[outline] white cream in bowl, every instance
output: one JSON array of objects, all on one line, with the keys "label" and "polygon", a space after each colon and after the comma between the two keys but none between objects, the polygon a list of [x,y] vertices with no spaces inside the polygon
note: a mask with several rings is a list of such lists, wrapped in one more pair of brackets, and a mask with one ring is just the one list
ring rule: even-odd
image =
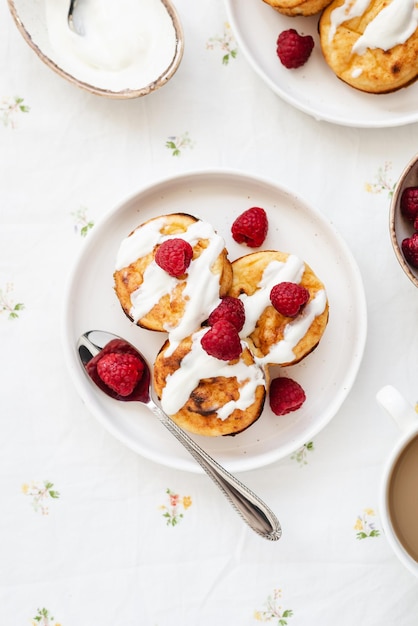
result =
[{"label": "white cream in bowl", "polygon": [[134,97],[148,93],[163,85],[176,71],[183,53],[182,32],[178,18],[169,0],[79,0],[75,10],[76,24],[82,24],[83,34],[78,34],[69,28],[67,18],[70,0],[35,0],[31,3],[23,0],[8,0],[13,17],[25,38],[43,60],[64,77],[93,92],[116,97]]}]

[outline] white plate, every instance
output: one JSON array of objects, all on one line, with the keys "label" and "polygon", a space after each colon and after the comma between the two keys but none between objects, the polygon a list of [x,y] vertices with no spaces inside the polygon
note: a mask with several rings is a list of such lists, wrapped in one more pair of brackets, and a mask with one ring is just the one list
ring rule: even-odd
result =
[{"label": "white plate", "polygon": [[153,184],[119,206],[91,231],[72,274],[65,302],[64,341],[66,360],[79,392],[92,413],[106,429],[129,447],[144,457],[175,468],[199,472],[200,468],[182,447],[144,407],[135,403],[123,403],[112,400],[93,386],[82,371],[75,348],[78,337],[87,330],[96,329],[108,330],[123,337],[138,347],[152,363],[166,335],[136,328],[123,313],[113,289],[113,275],[116,253],[120,243],[137,225],[154,216],[180,211],[192,214],[211,222],[218,232],[224,236],[231,260],[248,253],[251,249],[235,243],[230,234],[230,227],[234,219],[244,210],[257,205],[266,209],[269,220],[269,232],[264,247],[293,253],[304,259],[325,283],[330,303],[329,324],[317,349],[300,363],[284,370],[306,390],[307,400],[301,409],[284,417],[274,416],[267,403],[260,419],[246,431],[233,437],[208,438],[199,436],[195,437],[205,450],[230,470],[236,472],[262,467],[292,453],[311,440],[335,415],[352,387],[362,357],[366,334],[366,308],[363,287],[358,268],[344,242],[329,223],[318,213],[288,191],[266,180],[231,171],[204,171],[185,174]]},{"label": "white plate", "polygon": [[[323,120],[346,126],[374,128],[391,127],[412,123],[418,121],[418,82],[391,94],[375,95],[363,93],[350,87],[338,79],[328,66],[322,56],[318,33],[318,16],[308,17],[288,17],[280,14],[262,0],[225,0],[228,18],[239,46],[253,68],[274,92],[290,104],[319,120]],[[301,34],[311,34],[316,42],[313,52],[307,63],[297,70],[286,69],[280,62],[276,54],[276,41],[280,32],[293,27]]]}]

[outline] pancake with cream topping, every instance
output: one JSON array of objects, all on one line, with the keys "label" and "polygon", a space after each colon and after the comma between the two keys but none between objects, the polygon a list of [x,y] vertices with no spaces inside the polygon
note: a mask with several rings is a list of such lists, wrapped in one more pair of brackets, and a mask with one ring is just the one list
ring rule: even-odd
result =
[{"label": "pancake with cream topping", "polygon": [[[263,365],[276,365],[287,366],[299,362],[317,346],[325,330],[328,320],[329,307],[324,285],[309,266],[296,256],[278,251],[258,251],[242,257],[232,262],[233,276],[232,285],[228,295],[239,298],[244,302],[246,321],[240,333],[240,337],[248,337],[249,344],[257,362]],[[271,290],[277,283],[290,282],[299,284],[309,291],[309,300],[295,317],[287,317],[278,312],[271,303],[270,298]]]},{"label": "pancake with cream topping", "polygon": [[[218,302],[220,297],[226,295],[232,281],[232,272],[223,238],[216,233],[210,224],[191,215],[177,213],[157,217],[149,220],[138,227],[121,243],[117,256],[114,277],[116,294],[126,315],[139,326],[147,329],[169,333],[174,337],[182,339],[198,328]],[[159,246],[169,238],[183,238],[193,247],[193,256],[185,274],[179,277],[174,277],[170,275],[156,263],[155,256]]]},{"label": "pancake with cream topping", "polygon": [[202,336],[211,329],[205,326],[173,346],[168,339],[155,359],[153,375],[154,387],[163,409],[179,426],[192,433],[207,436],[233,435],[243,431],[258,419],[263,409],[266,391],[264,369],[257,365],[248,347],[242,342],[243,350],[239,358],[232,361],[222,361],[206,353],[200,342]]},{"label": "pancake with cream topping", "polygon": [[319,30],[322,52],[327,63],[338,78],[355,88],[368,93],[379,94],[393,92],[414,82],[418,75],[418,3],[414,0],[334,0],[324,11],[319,22]]}]

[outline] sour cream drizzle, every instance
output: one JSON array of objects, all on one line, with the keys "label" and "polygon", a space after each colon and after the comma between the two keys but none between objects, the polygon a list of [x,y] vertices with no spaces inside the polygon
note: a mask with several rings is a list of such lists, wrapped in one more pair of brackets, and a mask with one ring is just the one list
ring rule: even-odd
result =
[{"label": "sour cream drizzle", "polygon": [[299,283],[302,277],[304,270],[304,265],[303,261],[294,255],[289,255],[286,261],[282,262],[274,260],[268,264],[263,273],[262,279],[257,286],[257,288],[253,295],[243,294],[239,296],[244,305],[245,311],[245,323],[240,335],[243,338],[248,337],[254,330],[258,319],[265,309],[270,304],[270,293],[273,286],[281,282],[294,282]]},{"label": "sour cream drizzle", "polygon": [[[255,364],[247,365],[241,360],[233,364],[215,358],[207,354],[201,346],[201,338],[210,328],[204,328],[192,334],[192,346],[190,351],[182,360],[180,367],[167,377],[165,386],[162,393],[161,404],[163,409],[167,414],[172,415],[176,413],[182,408],[201,379],[216,377],[236,378],[240,388],[239,399],[230,401],[216,411],[217,417],[222,420],[227,419],[236,409],[245,410],[254,402],[256,389],[259,385],[266,386],[262,368]],[[245,348],[244,342],[242,342],[243,348]]]},{"label": "sour cream drizzle", "polygon": [[[207,317],[209,311],[213,310],[219,302],[219,275],[214,274],[211,269],[216,260],[223,250],[225,245],[223,238],[216,233],[210,224],[202,220],[198,220],[190,225],[185,232],[181,233],[181,238],[189,242],[192,247],[200,240],[204,239],[208,241],[208,246],[202,250],[200,256],[192,261],[187,271],[187,281],[186,286],[182,292],[185,304],[184,313],[176,326],[164,328],[169,333],[172,350],[174,350],[176,343],[196,330]],[[139,320],[151,310],[164,294],[171,293],[175,287],[181,280],[171,276],[152,261],[144,272],[143,282],[139,288],[131,294],[131,306],[130,314],[135,322]],[[116,269],[119,270],[130,265],[140,256],[144,256],[153,250],[155,246],[179,235],[162,235],[160,231],[165,223],[164,217],[145,223],[122,242],[119,249],[116,260]]]},{"label": "sour cream drizzle", "polygon": [[[390,4],[383,8],[367,26],[352,48],[353,53],[360,55],[364,54],[367,49],[375,49],[379,48],[386,51],[399,44],[405,43],[418,27],[418,9],[416,0],[393,0]],[[337,28],[344,22],[356,17],[360,17],[368,9],[371,0],[346,0],[343,4],[332,11],[330,18],[329,43],[334,38]]]},{"label": "sour cream drizzle", "polygon": [[[242,294],[240,298],[243,302],[245,310],[246,320],[244,327],[240,334],[242,338],[250,335],[254,330],[258,319],[266,307],[270,305],[270,293],[273,286],[281,282],[287,281],[300,283],[305,269],[303,261],[294,255],[289,255],[285,262],[273,261],[267,265],[257,289],[253,295]],[[286,325],[283,339],[273,345],[268,353],[263,357],[257,357],[256,362],[261,366],[271,363],[280,364],[290,362],[296,358],[293,350],[308,330],[314,319],[324,311],[327,300],[325,290],[319,290],[316,294],[314,299],[310,300],[304,308],[301,314],[291,322]]]},{"label": "sour cream drizzle", "polygon": [[330,43],[335,35],[337,28],[343,23],[353,18],[362,16],[361,15],[366,11],[370,4],[371,0],[345,0],[345,2],[340,6],[333,10],[330,16],[330,27],[328,37]]},{"label": "sour cream drizzle", "polygon": [[385,7],[367,26],[363,34],[356,42],[353,47],[353,52],[362,55],[368,49],[374,49],[379,48],[384,50],[388,50],[399,44],[403,44],[416,30],[418,23],[418,10],[416,6],[415,0],[392,0],[391,4]]}]

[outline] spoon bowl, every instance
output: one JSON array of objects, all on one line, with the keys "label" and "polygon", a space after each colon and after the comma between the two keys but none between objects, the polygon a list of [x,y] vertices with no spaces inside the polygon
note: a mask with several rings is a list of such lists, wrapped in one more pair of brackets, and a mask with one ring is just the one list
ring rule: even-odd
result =
[{"label": "spoon bowl", "polygon": [[[149,365],[144,357],[134,346],[118,336],[106,331],[92,330],[84,333],[77,342],[77,352],[82,366],[87,376],[97,388],[116,400],[128,402],[132,401],[139,402],[148,408],[188,451],[212,480],[220,489],[241,517],[256,533],[265,538],[274,541],[278,540],[281,536],[282,532],[280,524],[276,516],[262,500],[240,481],[231,474],[209,455],[174,422],[161,408],[153,390]],[[108,353],[128,353],[136,356],[143,365],[142,375],[129,395],[122,396],[104,383],[97,372],[97,362]]]}]

